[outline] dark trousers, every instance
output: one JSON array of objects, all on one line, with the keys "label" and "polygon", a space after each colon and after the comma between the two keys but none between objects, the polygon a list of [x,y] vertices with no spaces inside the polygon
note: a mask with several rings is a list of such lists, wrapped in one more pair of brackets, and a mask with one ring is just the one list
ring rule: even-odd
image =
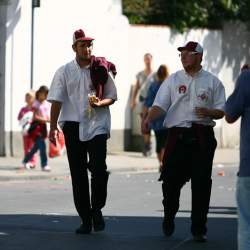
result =
[{"label": "dark trousers", "polygon": [[206,225],[210,199],[212,182],[211,177],[212,168],[214,153],[217,144],[212,127],[205,126],[198,129],[197,128],[181,129],[178,132],[178,128],[169,129],[169,133],[168,140],[171,139],[171,134],[175,133],[173,142],[167,141],[167,145],[173,143],[170,147],[166,146],[166,150],[170,150],[170,152],[165,152],[163,171],[161,175],[163,196],[164,215],[166,220],[173,220],[179,208],[179,201],[181,189],[187,181],[191,180],[192,202],[191,222],[192,220],[191,231],[194,234],[205,234],[207,231]]},{"label": "dark trousers", "polygon": [[[107,141],[107,134],[96,135],[93,139],[84,142],[79,140],[79,123],[75,122],[66,122],[63,127],[63,133],[64,133],[68,159],[71,174],[73,191],[74,202],[78,213],[82,220],[83,221],[88,223],[91,218],[91,212],[101,210],[105,206],[107,194],[108,173],[106,163]],[[88,169],[91,174],[91,198],[90,198],[88,174]]]}]

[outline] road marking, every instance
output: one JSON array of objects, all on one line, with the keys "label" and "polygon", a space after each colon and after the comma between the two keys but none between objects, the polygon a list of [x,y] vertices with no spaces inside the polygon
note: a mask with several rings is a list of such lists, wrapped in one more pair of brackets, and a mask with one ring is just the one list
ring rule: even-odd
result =
[{"label": "road marking", "polygon": [[0,235],[9,235],[9,234],[4,232],[0,232]]},{"label": "road marking", "polygon": [[187,238],[185,239],[173,247],[168,250],[173,250],[177,249],[181,246],[187,242],[191,240],[191,238]]}]

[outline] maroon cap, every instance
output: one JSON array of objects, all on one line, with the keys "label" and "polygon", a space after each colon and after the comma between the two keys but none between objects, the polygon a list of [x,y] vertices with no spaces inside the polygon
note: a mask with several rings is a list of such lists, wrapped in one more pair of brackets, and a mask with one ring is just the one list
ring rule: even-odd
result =
[{"label": "maroon cap", "polygon": [[193,52],[201,53],[201,54],[203,53],[203,49],[201,45],[197,42],[191,41],[189,41],[186,45],[182,47],[178,47],[178,50],[181,51],[185,50]]},{"label": "maroon cap", "polygon": [[73,35],[73,44],[74,44],[78,41],[93,41],[94,39],[95,38],[87,37],[86,38],[84,31],[81,29],[79,29],[75,31]]}]

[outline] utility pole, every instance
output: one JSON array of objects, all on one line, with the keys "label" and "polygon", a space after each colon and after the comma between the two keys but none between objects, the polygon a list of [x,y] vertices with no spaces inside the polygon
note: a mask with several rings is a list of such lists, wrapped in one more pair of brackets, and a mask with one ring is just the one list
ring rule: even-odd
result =
[{"label": "utility pole", "polygon": [[6,32],[7,12],[7,1],[0,0],[0,52],[0,102],[0,156],[4,156],[6,155],[5,136],[5,71],[6,51],[6,42],[7,36]]},{"label": "utility pole", "polygon": [[31,23],[31,62],[30,79],[30,89],[33,89],[33,77],[34,61],[34,12],[35,8],[40,7],[40,0],[32,0],[32,6]]}]

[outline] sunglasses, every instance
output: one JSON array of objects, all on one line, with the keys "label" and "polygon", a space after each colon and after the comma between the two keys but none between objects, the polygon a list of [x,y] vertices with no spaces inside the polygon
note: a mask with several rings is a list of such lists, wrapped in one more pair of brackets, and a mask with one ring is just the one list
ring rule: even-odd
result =
[{"label": "sunglasses", "polygon": [[186,56],[190,56],[194,55],[199,54],[198,52],[186,51],[184,53],[184,51],[180,53],[179,56],[179,57]]}]

